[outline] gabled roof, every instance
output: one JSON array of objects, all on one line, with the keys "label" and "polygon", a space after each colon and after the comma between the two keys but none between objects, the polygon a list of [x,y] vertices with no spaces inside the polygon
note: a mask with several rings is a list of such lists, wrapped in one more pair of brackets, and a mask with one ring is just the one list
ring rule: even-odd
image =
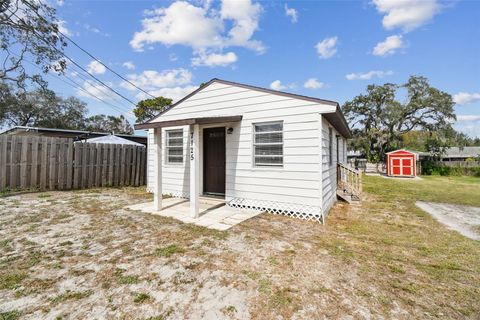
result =
[{"label": "gabled roof", "polygon": [[157,116],[146,123],[142,124],[135,124],[136,129],[146,128],[148,123],[150,123],[173,108],[202,90],[214,83],[219,83],[248,89],[293,98],[312,102],[334,106],[336,107],[335,112],[323,114],[328,121],[345,137],[350,138],[351,134],[350,130],[341,110],[338,102],[290,93],[254,86],[230,81],[214,78],[198,88],[163,111]]},{"label": "gabled roof", "polygon": [[392,151],[386,153],[386,155],[397,154],[411,154],[415,156],[418,160],[419,154],[418,152],[417,152],[405,149],[400,149]]}]

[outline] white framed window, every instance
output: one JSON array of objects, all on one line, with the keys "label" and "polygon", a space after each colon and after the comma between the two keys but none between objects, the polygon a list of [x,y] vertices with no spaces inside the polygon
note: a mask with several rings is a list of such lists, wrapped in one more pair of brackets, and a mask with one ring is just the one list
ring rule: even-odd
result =
[{"label": "white framed window", "polygon": [[184,144],[183,139],[183,129],[177,129],[173,130],[166,130],[166,162],[169,164],[183,164],[183,148]]},{"label": "white framed window", "polygon": [[283,121],[275,121],[277,122],[253,123],[253,161],[255,167],[270,166],[283,166]]}]

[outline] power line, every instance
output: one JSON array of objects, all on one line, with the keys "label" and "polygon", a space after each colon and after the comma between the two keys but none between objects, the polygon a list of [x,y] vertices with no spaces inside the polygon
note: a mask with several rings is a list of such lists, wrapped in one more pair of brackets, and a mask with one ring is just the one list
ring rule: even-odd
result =
[{"label": "power line", "polygon": [[[111,97],[114,101],[127,110],[130,110],[130,107],[126,106],[123,102],[123,101],[118,99],[116,96],[112,95]],[[80,78],[81,78],[86,82],[92,82],[92,81],[82,74],[81,71],[77,70],[74,69],[74,73],[75,71]],[[104,87],[100,86],[95,88],[104,94],[108,94],[108,92],[106,92]],[[94,83],[93,83],[92,86],[96,84]],[[67,77],[65,74],[63,75]]]},{"label": "power line", "polygon": [[[101,98],[86,90],[78,83],[71,78],[64,74],[62,75],[67,79],[72,82],[70,83],[61,78],[61,76],[57,74],[54,75],[58,76],[54,79],[57,79],[72,87],[80,90],[84,92],[94,98],[108,105],[118,111],[122,113],[127,113],[133,116],[135,115],[132,112],[128,110],[124,110],[117,106]],[[43,70],[35,64],[27,59],[23,59],[29,64],[43,72]],[[48,73],[46,74],[52,77],[52,73]],[[13,52],[12,52],[14,55],[19,56],[19,55]]]},{"label": "power line", "polygon": [[[155,96],[149,93],[121,75],[97,58],[92,54],[85,49],[83,48],[77,43],[59,30],[58,29],[58,33],[68,40],[79,49],[96,61],[102,65],[107,69],[116,75],[123,80],[142,92],[153,98],[157,98]],[[28,6],[33,9],[35,9],[35,8],[32,4],[25,0],[20,0],[23,2]],[[35,14],[41,19],[45,22],[47,22],[38,12],[34,10]]]},{"label": "power line", "polygon": [[[42,37],[33,29],[32,28],[32,32],[37,36],[37,38],[41,40],[51,47],[57,52],[64,56],[65,57],[76,66],[89,75],[98,82],[105,87],[133,105],[136,106],[136,103],[126,97],[109,86],[92,74],[85,69],[66,54],[54,46]],[[22,20],[16,13],[7,8],[17,19]]]}]

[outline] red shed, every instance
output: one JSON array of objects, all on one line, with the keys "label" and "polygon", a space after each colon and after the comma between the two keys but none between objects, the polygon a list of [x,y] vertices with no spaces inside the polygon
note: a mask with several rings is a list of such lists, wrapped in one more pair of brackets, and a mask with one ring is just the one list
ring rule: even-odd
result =
[{"label": "red shed", "polygon": [[401,149],[387,153],[387,176],[404,177],[416,177],[416,166],[417,154],[407,150]]}]

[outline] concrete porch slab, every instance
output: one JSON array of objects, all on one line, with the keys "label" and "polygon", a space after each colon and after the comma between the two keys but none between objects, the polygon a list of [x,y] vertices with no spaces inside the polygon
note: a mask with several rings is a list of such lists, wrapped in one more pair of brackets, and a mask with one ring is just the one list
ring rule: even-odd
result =
[{"label": "concrete porch slab", "polygon": [[222,231],[227,230],[233,226],[258,215],[262,212],[250,210],[242,210],[230,207],[226,205],[221,201],[202,197],[199,200],[200,213],[198,218],[192,218],[189,216],[190,204],[188,199],[172,198],[163,199],[162,202],[163,209],[159,212],[154,210],[153,202],[142,203],[128,206],[125,208],[132,210],[138,210],[144,212],[172,218],[179,220],[185,223],[191,223],[208,228]]}]

